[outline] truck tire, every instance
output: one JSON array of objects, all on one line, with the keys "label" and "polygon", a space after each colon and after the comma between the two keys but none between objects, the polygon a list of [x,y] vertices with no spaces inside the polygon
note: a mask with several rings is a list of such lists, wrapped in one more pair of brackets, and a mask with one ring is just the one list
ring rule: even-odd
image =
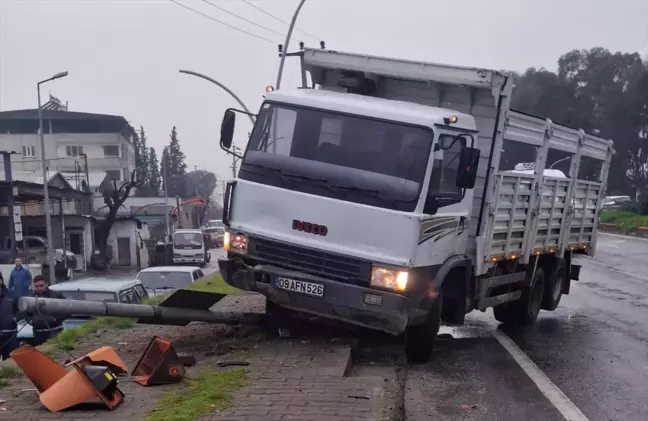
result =
[{"label": "truck tire", "polygon": [[538,316],[541,309],[545,290],[545,278],[542,268],[536,268],[534,278],[531,284],[527,287],[523,289],[521,298],[516,301],[497,306],[493,308],[495,319],[504,324],[525,326],[534,324]]},{"label": "truck tire", "polygon": [[424,323],[420,325],[412,326],[408,327],[405,333],[405,348],[408,359],[411,363],[418,364],[426,363],[429,359],[434,349],[441,321],[442,299],[441,291],[432,306]]},{"label": "truck tire", "polygon": [[565,282],[568,282],[566,266],[563,259],[559,259],[551,269],[550,275],[546,281],[546,286],[543,300],[542,309],[550,311],[554,311],[558,306],[562,296]]}]

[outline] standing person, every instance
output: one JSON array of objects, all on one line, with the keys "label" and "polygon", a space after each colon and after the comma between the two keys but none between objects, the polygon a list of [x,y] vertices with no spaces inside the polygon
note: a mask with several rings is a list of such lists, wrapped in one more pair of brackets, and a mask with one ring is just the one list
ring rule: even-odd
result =
[{"label": "standing person", "polygon": [[10,358],[10,353],[18,347],[16,314],[18,313],[17,300],[13,295],[12,291],[5,286],[4,279],[0,272],[0,352],[2,361]]},{"label": "standing person", "polygon": [[[46,314],[36,313],[29,316],[30,321],[33,329],[35,347],[39,345],[51,338],[55,336],[63,330],[62,324],[65,317],[57,316]],[[45,276],[41,275],[36,275],[33,281],[33,296],[39,298],[45,298],[64,299],[65,297],[59,292],[51,290]]]},{"label": "standing person", "polygon": [[30,288],[32,281],[32,275],[28,268],[23,266],[20,258],[15,258],[15,267],[11,270],[8,287],[13,293],[14,297],[18,299],[22,297],[31,295]]}]

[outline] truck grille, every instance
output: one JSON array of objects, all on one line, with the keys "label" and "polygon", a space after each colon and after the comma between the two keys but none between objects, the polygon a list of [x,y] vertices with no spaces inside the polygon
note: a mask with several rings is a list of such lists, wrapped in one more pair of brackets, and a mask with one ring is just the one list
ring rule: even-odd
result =
[{"label": "truck grille", "polygon": [[283,268],[295,270],[316,276],[320,276],[347,283],[366,286],[369,282],[371,267],[371,263],[366,261],[336,254],[299,246],[258,238],[250,238],[248,245],[248,256]]}]

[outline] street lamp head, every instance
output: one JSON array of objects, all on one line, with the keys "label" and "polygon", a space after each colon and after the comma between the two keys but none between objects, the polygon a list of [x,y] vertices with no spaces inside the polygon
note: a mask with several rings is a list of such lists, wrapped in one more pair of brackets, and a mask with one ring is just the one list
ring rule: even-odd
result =
[{"label": "street lamp head", "polygon": [[52,77],[52,81],[53,80],[65,77],[68,75],[68,71],[63,71],[65,72],[60,72],[56,74]]}]

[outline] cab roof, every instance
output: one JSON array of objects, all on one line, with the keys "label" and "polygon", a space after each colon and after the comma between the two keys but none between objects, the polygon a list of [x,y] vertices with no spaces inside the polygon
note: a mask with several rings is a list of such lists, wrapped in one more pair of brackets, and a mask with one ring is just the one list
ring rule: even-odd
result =
[{"label": "cab roof", "polygon": [[150,267],[142,270],[140,273],[163,272],[175,272],[190,273],[196,270],[200,270],[200,268],[196,266],[157,266],[155,267]]},{"label": "cab roof", "polygon": [[382,119],[390,121],[401,121],[410,124],[424,126],[432,128],[436,125],[446,125],[444,119],[453,115],[457,116],[457,122],[450,126],[472,132],[477,130],[475,120],[473,116],[453,110],[423,105],[411,102],[372,97],[354,94],[312,89],[288,89],[270,92],[266,96],[266,101],[287,103],[292,105],[329,110],[335,112],[345,113]]},{"label": "cab roof", "polygon": [[117,280],[106,278],[97,277],[80,280],[63,282],[50,286],[50,289],[60,292],[82,291],[89,292],[110,292],[114,293],[142,284],[140,280],[135,279]]}]

